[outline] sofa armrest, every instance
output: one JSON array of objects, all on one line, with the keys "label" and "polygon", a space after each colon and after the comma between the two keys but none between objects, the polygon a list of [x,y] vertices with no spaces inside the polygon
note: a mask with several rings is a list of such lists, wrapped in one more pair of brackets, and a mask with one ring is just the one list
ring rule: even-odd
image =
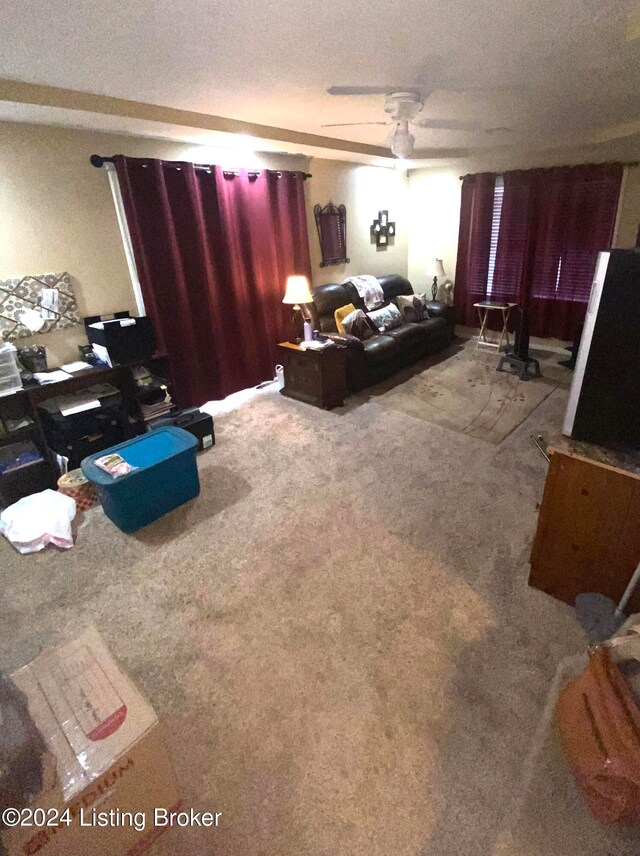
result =
[{"label": "sofa armrest", "polygon": [[323,333],[322,335],[334,342],[340,346],[345,346],[350,350],[356,350],[360,351],[364,350],[363,342],[355,336],[349,334],[329,333]]},{"label": "sofa armrest", "polygon": [[453,307],[441,301],[427,301],[425,305],[428,316],[432,318],[438,317],[442,317],[451,322],[454,322],[454,316]]}]

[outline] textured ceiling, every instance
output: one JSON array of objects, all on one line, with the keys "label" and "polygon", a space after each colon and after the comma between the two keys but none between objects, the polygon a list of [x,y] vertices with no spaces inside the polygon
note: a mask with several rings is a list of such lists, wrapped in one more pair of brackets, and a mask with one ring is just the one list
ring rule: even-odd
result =
[{"label": "textured ceiling", "polygon": [[[422,118],[476,121],[482,129],[473,132],[414,129],[417,149],[478,148],[525,144],[542,146],[626,135],[640,118],[640,42],[637,21],[638,3],[598,0],[389,0],[384,4],[363,0],[326,0],[314,4],[300,0],[237,0],[223,3],[216,0],[139,0],[134,5],[128,0],[25,0],[1,4],[0,76],[169,106],[363,143],[383,146],[389,130],[381,126],[323,129],[323,123],[385,120],[382,96],[331,97],[325,91],[329,85],[424,86],[434,91],[426,100]],[[504,127],[510,131],[484,131]]]}]

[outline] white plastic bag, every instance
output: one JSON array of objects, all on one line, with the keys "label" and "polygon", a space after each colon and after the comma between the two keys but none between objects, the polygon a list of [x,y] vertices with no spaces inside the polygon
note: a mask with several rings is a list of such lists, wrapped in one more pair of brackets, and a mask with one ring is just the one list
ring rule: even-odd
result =
[{"label": "white plastic bag", "polygon": [[21,554],[39,551],[50,543],[61,548],[67,549],[73,546],[71,523],[76,514],[76,500],[51,489],[47,489],[41,492],[25,497],[7,508],[0,515],[0,531]]}]

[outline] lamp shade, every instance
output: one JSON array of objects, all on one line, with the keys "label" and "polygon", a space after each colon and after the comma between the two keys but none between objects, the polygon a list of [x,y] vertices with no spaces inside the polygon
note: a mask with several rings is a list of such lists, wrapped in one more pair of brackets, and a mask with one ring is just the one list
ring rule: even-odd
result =
[{"label": "lamp shade", "polygon": [[286,304],[291,304],[295,305],[308,303],[312,302],[313,298],[311,294],[307,277],[300,275],[293,275],[288,277],[286,285],[286,292],[282,302]]},{"label": "lamp shade", "polygon": [[426,272],[427,275],[433,277],[445,277],[446,273],[444,268],[442,259],[435,258],[429,267]]}]

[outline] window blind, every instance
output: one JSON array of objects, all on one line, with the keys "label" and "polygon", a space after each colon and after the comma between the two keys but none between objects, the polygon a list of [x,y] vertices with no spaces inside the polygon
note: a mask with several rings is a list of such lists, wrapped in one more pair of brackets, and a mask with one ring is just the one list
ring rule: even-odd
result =
[{"label": "window blind", "polygon": [[500,207],[500,216],[496,224],[494,265],[491,286],[491,297],[496,300],[519,302],[519,297],[529,238],[531,189],[527,182],[510,180],[506,190],[503,176],[496,180],[496,189]]},{"label": "window blind", "polygon": [[532,297],[588,303],[598,252],[609,247],[619,192],[619,180],[615,178],[590,178],[565,184],[557,189],[561,197],[561,216],[551,229],[547,229],[546,270],[541,270],[539,265],[535,264]]},{"label": "window blind", "polygon": [[502,176],[497,176],[495,180],[493,199],[493,209],[490,248],[488,272],[486,291],[488,298],[492,295],[494,275],[502,210],[504,191],[504,180]]}]

